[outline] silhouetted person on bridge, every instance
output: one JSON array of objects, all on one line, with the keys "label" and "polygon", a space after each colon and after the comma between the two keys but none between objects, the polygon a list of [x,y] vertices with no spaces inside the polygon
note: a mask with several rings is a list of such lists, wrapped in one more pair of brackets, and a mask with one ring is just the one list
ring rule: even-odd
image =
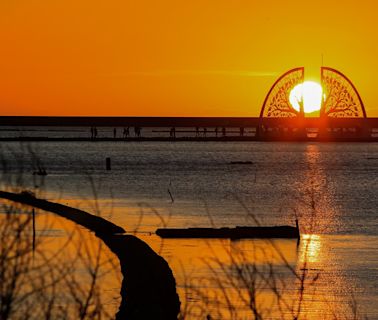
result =
[{"label": "silhouetted person on bridge", "polygon": [[244,135],[244,127],[240,127],[240,136],[243,137]]},{"label": "silhouetted person on bridge", "polygon": [[172,127],[170,130],[170,137],[172,138],[176,138],[176,131],[175,127]]},{"label": "silhouetted person on bridge", "polygon": [[215,136],[218,137],[218,127],[215,127],[214,132],[215,130]]},{"label": "silhouetted person on bridge", "polygon": [[195,129],[196,133],[196,137],[200,136],[199,135],[199,127],[196,127]]},{"label": "silhouetted person on bridge", "polygon": [[203,130],[203,137],[206,137],[207,132],[207,128],[205,127]]},{"label": "silhouetted person on bridge", "polygon": [[226,129],[224,126],[222,129],[222,136],[225,137],[226,135]]},{"label": "silhouetted person on bridge", "polygon": [[113,136],[115,140],[117,133],[117,132],[116,128],[114,128],[113,131]]},{"label": "silhouetted person on bridge", "polygon": [[138,126],[134,127],[134,133],[136,137],[141,137],[141,132],[142,128]]}]

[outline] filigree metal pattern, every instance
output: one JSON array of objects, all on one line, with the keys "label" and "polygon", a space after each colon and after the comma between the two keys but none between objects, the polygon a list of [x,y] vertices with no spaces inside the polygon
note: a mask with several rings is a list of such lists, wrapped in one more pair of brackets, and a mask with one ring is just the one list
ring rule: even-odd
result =
[{"label": "filigree metal pattern", "polygon": [[276,118],[287,117],[297,117],[300,113],[293,108],[289,100],[290,91],[298,84],[303,82],[304,78],[304,69],[305,68],[301,67],[290,70],[283,75],[274,83],[266,97],[263,106],[261,110],[260,117],[272,117]]},{"label": "filigree metal pattern", "polygon": [[336,117],[345,118],[366,117],[365,109],[362,101],[356,89],[350,80],[345,75],[334,69],[326,67],[321,67],[321,77],[323,92],[325,97],[320,114],[323,117]]}]

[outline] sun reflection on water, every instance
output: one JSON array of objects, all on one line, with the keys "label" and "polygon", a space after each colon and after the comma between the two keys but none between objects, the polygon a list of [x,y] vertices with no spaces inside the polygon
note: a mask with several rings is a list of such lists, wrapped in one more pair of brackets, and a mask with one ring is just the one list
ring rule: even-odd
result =
[{"label": "sun reflection on water", "polygon": [[304,263],[304,262],[311,263],[316,263],[321,262],[322,252],[322,238],[320,235],[310,234],[304,234],[301,236],[299,262]]}]

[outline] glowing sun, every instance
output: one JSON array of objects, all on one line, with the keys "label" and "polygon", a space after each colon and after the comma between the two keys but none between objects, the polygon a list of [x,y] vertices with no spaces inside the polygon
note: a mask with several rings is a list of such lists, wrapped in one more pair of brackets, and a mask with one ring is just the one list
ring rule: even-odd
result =
[{"label": "glowing sun", "polygon": [[316,82],[310,81],[306,81],[302,83],[295,86],[290,93],[289,100],[291,104],[295,110],[300,111],[300,104],[303,104],[304,112],[309,113],[320,110],[321,107],[323,94],[322,93],[322,88],[320,84]]}]

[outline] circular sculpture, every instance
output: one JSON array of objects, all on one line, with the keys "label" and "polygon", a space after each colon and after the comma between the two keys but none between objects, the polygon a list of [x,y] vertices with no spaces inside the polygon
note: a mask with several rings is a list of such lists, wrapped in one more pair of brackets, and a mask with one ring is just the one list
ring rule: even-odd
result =
[{"label": "circular sculpture", "polygon": [[[320,110],[320,117],[345,118],[366,118],[366,114],[363,102],[353,83],[344,75],[340,72],[334,69],[327,67],[321,67],[321,83],[323,90],[323,97]],[[295,109],[290,101],[290,92],[295,86],[304,82],[304,67],[298,67],[290,70],[283,74],[273,85],[269,91],[264,101],[260,114],[260,118],[285,118],[304,117],[303,105],[300,105],[299,112]]]}]

